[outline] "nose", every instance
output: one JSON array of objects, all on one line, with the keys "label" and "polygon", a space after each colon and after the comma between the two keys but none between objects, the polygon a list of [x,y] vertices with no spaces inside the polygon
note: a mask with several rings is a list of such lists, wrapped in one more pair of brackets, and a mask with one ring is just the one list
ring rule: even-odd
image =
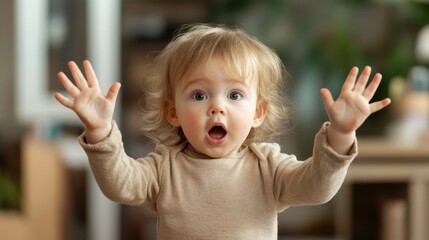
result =
[{"label": "nose", "polygon": [[209,115],[214,115],[219,114],[223,115],[226,114],[226,110],[224,105],[219,101],[214,101],[211,106],[209,110]]}]

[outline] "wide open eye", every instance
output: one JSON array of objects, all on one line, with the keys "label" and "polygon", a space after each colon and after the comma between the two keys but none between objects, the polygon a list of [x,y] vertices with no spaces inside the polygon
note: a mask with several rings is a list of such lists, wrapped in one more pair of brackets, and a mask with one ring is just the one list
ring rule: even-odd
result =
[{"label": "wide open eye", "polygon": [[241,93],[237,91],[234,91],[228,94],[230,95],[228,97],[233,100],[240,100],[242,98],[242,94]]},{"label": "wide open eye", "polygon": [[198,91],[196,93],[195,91],[192,95],[192,97],[194,100],[201,101],[207,99],[207,96],[204,92]]}]

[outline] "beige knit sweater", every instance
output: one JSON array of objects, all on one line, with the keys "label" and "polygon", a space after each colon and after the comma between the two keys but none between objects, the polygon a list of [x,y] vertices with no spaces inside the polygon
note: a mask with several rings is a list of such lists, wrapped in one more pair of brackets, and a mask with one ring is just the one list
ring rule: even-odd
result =
[{"label": "beige knit sweater", "polygon": [[313,156],[305,161],[298,161],[295,156],[281,153],[279,145],[271,143],[256,143],[245,147],[239,152],[221,159],[204,159],[192,150],[186,143],[173,147],[158,145],[154,152],[143,158],[134,160],[126,155],[117,125],[113,123],[112,131],[106,139],[94,145],[85,143],[83,134],[78,138],[88,157],[92,171],[101,190],[111,200],[130,205],[144,205],[157,212],[158,220],[158,239],[166,240],[177,239],[277,239],[277,214],[290,206],[322,204],[331,199],[337,192],[343,181],[350,163],[357,153],[356,140],[348,156],[338,155],[327,143],[326,134],[326,122],[316,136],[314,145]]}]

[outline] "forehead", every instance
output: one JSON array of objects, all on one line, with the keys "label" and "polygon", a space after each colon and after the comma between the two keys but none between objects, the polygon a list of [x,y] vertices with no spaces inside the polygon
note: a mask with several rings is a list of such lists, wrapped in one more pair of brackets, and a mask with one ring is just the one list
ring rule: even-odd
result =
[{"label": "forehead", "polygon": [[188,69],[183,76],[177,83],[181,85],[185,85],[196,80],[211,79],[228,79],[235,82],[240,82],[246,85],[251,85],[256,82],[256,75],[250,66],[241,62],[237,62],[233,61],[217,56],[218,57],[209,58],[194,64],[194,67]]}]

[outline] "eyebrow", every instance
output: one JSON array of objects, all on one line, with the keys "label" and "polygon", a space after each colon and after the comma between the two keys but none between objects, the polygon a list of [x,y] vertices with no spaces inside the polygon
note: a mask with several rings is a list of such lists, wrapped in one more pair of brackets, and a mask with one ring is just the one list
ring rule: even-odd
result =
[{"label": "eyebrow", "polygon": [[193,79],[188,81],[189,80],[183,80],[180,84],[179,86],[181,91],[185,91],[191,86],[194,84],[197,84],[199,82],[204,82],[205,80],[206,79],[198,78],[197,79]]},{"label": "eyebrow", "polygon": [[[188,88],[194,84],[198,84],[200,82],[204,82],[208,80],[207,78],[194,78],[196,79],[188,80],[184,81],[181,85],[184,85],[181,88],[182,91],[186,91]],[[245,79],[230,78],[226,80],[229,82],[237,83],[247,86],[245,87],[249,87],[249,81],[243,80]]]}]

